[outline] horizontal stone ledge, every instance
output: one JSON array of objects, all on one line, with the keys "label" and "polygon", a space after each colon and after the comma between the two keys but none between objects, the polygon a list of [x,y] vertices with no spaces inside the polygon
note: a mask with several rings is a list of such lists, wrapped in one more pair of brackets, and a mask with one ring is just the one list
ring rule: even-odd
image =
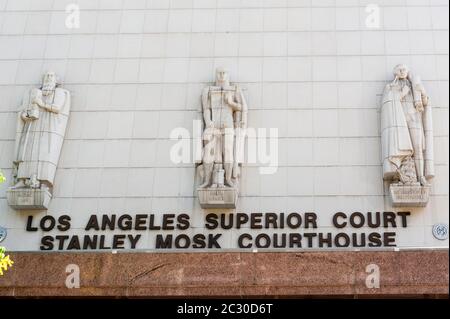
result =
[{"label": "horizontal stone ledge", "polygon": [[[237,252],[211,253],[137,253],[131,252],[114,254],[110,253],[50,253],[8,252],[15,264],[0,279],[0,296],[72,296],[167,297],[175,296],[195,297],[199,296],[214,297],[309,296],[396,296],[401,295],[405,296],[448,295],[449,281],[449,258],[448,249],[437,250],[336,252],[246,253]],[[80,270],[80,288],[68,289],[65,284],[67,276],[66,267],[71,264],[77,265]],[[380,288],[366,288],[367,275],[366,267],[372,264],[378,265],[380,274]]]}]

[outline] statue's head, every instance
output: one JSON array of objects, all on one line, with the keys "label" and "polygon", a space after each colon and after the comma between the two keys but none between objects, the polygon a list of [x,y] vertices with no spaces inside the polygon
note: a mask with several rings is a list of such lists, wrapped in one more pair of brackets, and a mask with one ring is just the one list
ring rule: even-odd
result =
[{"label": "statue's head", "polygon": [[409,76],[409,70],[408,66],[407,66],[403,64],[398,64],[394,69],[394,76],[399,79],[401,79],[403,80],[408,78]]},{"label": "statue's head", "polygon": [[229,74],[227,70],[223,68],[217,68],[216,73],[216,85],[220,86],[224,86],[229,84]]},{"label": "statue's head", "polygon": [[44,95],[47,95],[51,93],[56,89],[57,81],[56,73],[54,72],[48,71],[50,72],[45,73],[43,77],[42,90]]}]

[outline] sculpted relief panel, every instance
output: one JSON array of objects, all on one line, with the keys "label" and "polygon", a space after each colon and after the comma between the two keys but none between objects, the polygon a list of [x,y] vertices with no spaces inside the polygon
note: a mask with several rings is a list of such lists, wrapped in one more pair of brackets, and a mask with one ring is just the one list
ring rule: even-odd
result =
[{"label": "sculpted relief panel", "polygon": [[32,89],[24,96],[22,108],[19,112],[17,126],[13,168],[15,183],[7,192],[8,205],[17,210],[30,209],[47,209],[52,195],[55,175],[63,143],[71,105],[71,96],[68,90],[58,87],[56,73],[48,72],[43,77],[42,87]]},{"label": "sculpted relief panel", "polygon": [[429,104],[429,98],[419,76],[413,75],[406,65],[397,65],[394,70],[395,80],[386,86],[383,97],[381,115],[382,158],[383,162],[383,179],[389,182],[390,193],[394,206],[426,206],[429,200],[430,186],[430,181],[435,175],[434,168],[432,110]]}]

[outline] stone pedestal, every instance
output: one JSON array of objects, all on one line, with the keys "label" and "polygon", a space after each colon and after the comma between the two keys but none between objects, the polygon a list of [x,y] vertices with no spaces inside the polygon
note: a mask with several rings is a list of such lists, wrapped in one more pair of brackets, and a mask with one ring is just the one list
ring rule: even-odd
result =
[{"label": "stone pedestal", "polygon": [[52,197],[51,193],[47,190],[39,189],[11,189],[7,191],[7,199],[9,206],[16,210],[47,210],[49,206],[50,201]]},{"label": "stone pedestal", "polygon": [[202,208],[207,209],[235,209],[236,207],[238,196],[238,191],[234,188],[219,187],[217,188],[199,188],[198,193],[199,201]]},{"label": "stone pedestal", "polygon": [[395,207],[426,207],[428,202],[431,188],[430,186],[424,186],[396,185],[390,185],[390,193],[394,208]]}]

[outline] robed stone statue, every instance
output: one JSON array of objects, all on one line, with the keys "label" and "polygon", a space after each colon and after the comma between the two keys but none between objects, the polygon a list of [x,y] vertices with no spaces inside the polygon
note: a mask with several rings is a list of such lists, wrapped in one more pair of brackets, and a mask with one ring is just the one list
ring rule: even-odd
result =
[{"label": "robed stone statue", "polygon": [[47,72],[43,77],[42,88],[34,88],[27,92],[24,98],[22,107],[18,115],[18,119],[14,158],[14,170],[15,184],[8,192],[8,200],[10,205],[17,209],[45,209],[51,197],[56,172],[62,148],[71,106],[71,93],[57,85],[57,78],[55,72]]},{"label": "robed stone statue", "polygon": [[395,206],[425,206],[429,196],[429,182],[434,176],[434,170],[432,110],[429,104],[429,98],[419,77],[411,74],[407,66],[403,65],[397,65],[394,70],[395,80],[386,86],[383,96],[381,116],[382,157],[383,163],[383,177],[390,185],[392,199]]}]

